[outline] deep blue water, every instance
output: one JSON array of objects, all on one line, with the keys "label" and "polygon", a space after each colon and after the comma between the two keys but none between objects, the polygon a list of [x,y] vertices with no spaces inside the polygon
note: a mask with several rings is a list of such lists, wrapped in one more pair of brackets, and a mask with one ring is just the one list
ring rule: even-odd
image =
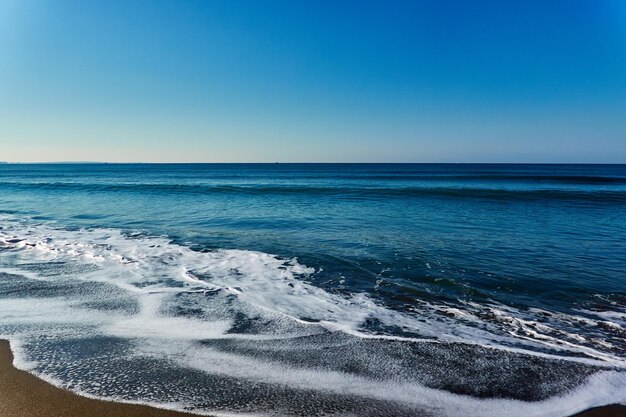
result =
[{"label": "deep blue water", "polygon": [[491,298],[504,302],[544,307],[558,305],[564,309],[598,304],[598,294],[618,298],[626,294],[626,166],[610,165],[306,164],[190,164],[154,165],[126,164],[0,165],[2,209],[41,220],[54,220],[73,227],[112,227],[165,235],[198,248],[229,248],[257,250],[287,257],[296,257],[324,271],[318,278],[322,286],[339,287],[338,277],[344,276],[346,290],[367,291],[387,301],[416,292],[442,297]]},{"label": "deep blue water", "polygon": [[[502,364],[483,351],[466,354],[483,358],[484,377],[461,376],[457,385],[438,379],[442,371],[449,363],[421,368],[414,364],[434,356],[413,349],[414,361],[394,363],[392,367],[409,373],[400,381],[472,396],[542,400],[583,385],[583,378],[604,367],[621,369],[626,360],[626,165],[409,164],[0,164],[0,210],[5,242],[0,263],[8,277],[19,275],[20,265],[40,265],[24,269],[37,274],[51,265],[88,264],[79,248],[77,262],[55,245],[55,230],[63,230],[63,246],[99,248],[109,245],[131,260],[154,259],[168,265],[163,254],[147,255],[148,248],[166,243],[189,252],[175,264],[214,286],[219,274],[206,266],[214,262],[223,266],[226,260],[200,257],[234,249],[229,279],[233,297],[245,298],[238,291],[265,295],[245,302],[302,323],[322,323],[323,331],[380,344],[374,351],[383,362],[399,357],[394,344],[416,345],[418,338],[461,346],[494,347],[519,358],[565,358],[566,368],[549,372],[544,362],[535,368],[525,363],[528,374],[502,373]],[[155,316],[193,317],[206,322],[226,317],[232,326],[225,333],[270,334],[300,341],[321,336],[314,332],[273,327],[271,331],[250,330],[263,314],[220,306],[220,313],[208,313],[213,299],[183,301],[180,294],[151,311]],[[288,348],[248,346],[220,345],[208,335],[189,342],[249,358],[265,357],[272,350],[271,360],[307,369],[320,367],[386,382],[388,370],[365,370],[361,363],[335,369],[329,364],[348,354],[340,350],[331,358],[281,356]],[[18,329],[5,317],[5,334],[22,344],[24,357],[34,362],[78,337],[59,332],[52,347],[44,344],[41,334],[29,328]],[[277,261],[276,280],[294,280],[286,290],[305,282],[306,301],[292,303],[275,285],[271,271],[246,270],[247,260],[238,252],[270,254]],[[355,405],[349,401],[324,399],[329,402],[327,413],[353,411],[362,414],[417,415],[415,409],[384,405],[403,401],[391,396]],[[150,265],[131,283],[136,288],[179,288],[171,273]],[[201,404],[184,397],[173,399],[196,409],[232,411],[232,395],[222,404]],[[106,282],[107,264],[103,264],[101,274],[63,272],[64,279]],[[62,368],[44,367],[40,361],[33,371],[68,382]],[[57,257],[44,259],[29,249],[40,239]],[[8,300],[31,297],[24,287],[17,298],[14,287],[5,287]],[[78,388],[97,395],[120,396],[115,390],[102,392],[83,384]],[[542,388],[511,389],[523,385],[523,379],[543,382]],[[251,388],[246,397],[253,410],[269,408],[254,399]],[[112,230],[120,231],[123,241],[94,235]],[[130,394],[128,399],[157,402],[162,398]],[[90,339],[111,337],[107,332],[98,331]],[[34,235],[31,247],[14,246],[26,241]],[[284,404],[281,412],[302,413]],[[80,361],[85,349],[79,349],[72,360]],[[200,376],[213,372],[199,366]],[[585,370],[567,368],[584,364]],[[310,349],[322,348],[310,341]],[[374,353],[358,353],[369,359]]]}]

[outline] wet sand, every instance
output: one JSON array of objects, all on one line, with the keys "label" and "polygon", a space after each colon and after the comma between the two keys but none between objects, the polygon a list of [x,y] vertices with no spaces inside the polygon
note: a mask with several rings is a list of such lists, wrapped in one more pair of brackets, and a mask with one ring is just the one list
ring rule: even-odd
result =
[{"label": "wet sand", "polygon": [[[16,369],[13,365],[13,356],[8,341],[0,340],[0,417],[149,417],[193,417],[193,414],[164,410],[142,405],[136,405],[92,399],[77,395],[67,390],[58,388],[24,371]],[[626,417],[626,406],[620,405],[615,405],[592,409],[576,415],[575,417]]]},{"label": "wet sand", "polygon": [[112,402],[86,398],[56,387],[24,371],[16,369],[13,365],[13,356],[8,342],[0,339],[0,417],[142,417],[192,417],[192,414],[159,409],[147,406]]},{"label": "wet sand", "polygon": [[626,406],[622,405],[610,405],[608,406],[595,408],[576,415],[573,417],[626,417]]}]

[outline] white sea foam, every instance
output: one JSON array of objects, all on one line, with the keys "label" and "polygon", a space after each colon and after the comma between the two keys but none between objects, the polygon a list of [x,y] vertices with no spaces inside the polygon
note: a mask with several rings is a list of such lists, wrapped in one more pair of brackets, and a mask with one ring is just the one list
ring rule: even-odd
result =
[{"label": "white sea foam", "polygon": [[141,298],[141,309],[138,314],[125,318],[113,321],[109,324],[103,326],[103,332],[108,335],[125,338],[133,338],[187,340],[193,340],[212,339],[224,336],[231,326],[231,322],[227,320],[210,321],[210,322],[181,317],[173,317],[161,316],[158,311],[163,295],[158,293],[156,294],[149,294]]},{"label": "white sea foam", "polygon": [[[247,357],[209,349],[195,351],[183,341],[181,345],[169,345],[172,352],[194,352],[191,354],[179,355],[175,358],[182,365],[216,374],[239,377],[243,379],[261,382],[270,382],[303,389],[314,387],[359,396],[404,403],[412,407],[442,416],[457,417],[517,417],[567,416],[588,408],[613,403],[626,403],[626,373],[609,371],[595,374],[576,390],[564,395],[537,402],[530,402],[501,399],[479,399],[430,388],[417,384],[397,383],[393,381],[377,381],[352,375],[347,373],[290,367],[280,363],[254,360]],[[147,344],[142,346],[146,354],[159,355],[164,354],[161,344]]]},{"label": "white sea foam", "polygon": [[[0,245],[12,251],[19,251],[19,258],[31,261],[53,261],[76,262],[98,265],[98,269],[79,273],[77,279],[109,283],[142,297],[140,301],[142,308],[138,316],[125,320],[127,330],[139,324],[146,329],[151,328],[149,320],[161,320],[159,326],[163,327],[165,318],[159,316],[159,301],[151,302],[155,297],[147,295],[154,292],[177,292],[203,289],[221,292],[221,297],[235,296],[239,308],[253,314],[263,313],[282,316],[303,323],[315,322],[327,328],[348,331],[354,334],[364,333],[362,325],[369,318],[374,318],[383,324],[403,329],[413,335],[440,340],[463,342],[475,342],[495,347],[511,344],[502,342],[514,336],[516,342],[538,347],[549,347],[558,351],[572,350],[594,358],[621,364],[622,358],[576,342],[593,342],[575,334],[553,329],[547,325],[526,319],[519,311],[503,306],[466,303],[466,308],[422,303],[420,308],[414,308],[414,315],[392,310],[381,305],[362,293],[347,297],[333,294],[307,283],[306,279],[315,270],[298,263],[295,259],[285,260],[269,254],[242,250],[220,250],[212,252],[196,252],[186,247],[173,244],[165,237],[126,236],[114,229],[67,230],[46,224],[25,224],[7,215],[2,216],[4,229],[0,231]],[[228,320],[224,320],[218,327],[202,322],[189,322],[191,333],[202,334],[201,326],[209,326],[207,336],[216,337],[216,328],[222,329],[222,334],[228,330]],[[47,278],[34,272],[13,267],[3,267],[0,271],[19,274],[28,278],[42,280]],[[589,319],[553,313],[555,318],[598,324]],[[621,329],[620,324],[604,320],[608,328]],[[494,332],[494,323],[499,323],[504,328],[502,332]],[[171,327],[182,328],[180,323],[173,325],[175,319],[169,317]],[[452,316],[456,320],[447,320],[436,312]],[[484,315],[489,315],[493,322],[487,324]],[[428,321],[423,320],[425,315],[430,316]],[[177,281],[182,285],[171,285]]]},{"label": "white sea foam", "polygon": [[[541,401],[532,402],[504,399],[480,399],[430,388],[417,384],[404,384],[391,381],[377,381],[340,372],[288,367],[283,364],[256,360],[243,356],[206,349],[197,352],[188,341],[178,341],[164,345],[152,341],[141,345],[141,353],[153,356],[164,356],[183,366],[197,369],[215,375],[224,375],[265,383],[269,382],[307,390],[317,386],[320,390],[402,403],[411,408],[442,417],[566,417],[590,408],[617,403],[626,405],[626,373],[613,371],[599,372],[588,378],[586,382],[573,391]],[[185,411],[185,403],[168,403],[144,401],[129,401],[115,397],[103,397],[110,400],[151,405],[162,408]],[[234,416],[262,416],[266,413],[233,413],[213,410],[209,411],[194,409],[196,413],[225,417]],[[22,369],[33,369],[35,364],[21,361],[22,346],[18,343],[11,343],[16,355],[16,366]],[[40,374],[44,380],[57,385],[63,385],[62,381]],[[80,395],[98,398],[88,393],[77,390]]]},{"label": "white sea foam", "polygon": [[[316,271],[296,261],[260,252],[240,250],[195,251],[162,237],[124,234],[116,229],[92,229],[70,230],[48,224],[21,221],[9,215],[0,215],[0,271],[37,282],[73,285],[76,281],[88,285],[69,294],[62,293],[40,298],[0,298],[0,327],[15,345],[18,367],[37,371],[37,363],[25,359],[27,354],[24,341],[35,336],[78,338],[91,334],[139,341],[134,354],[165,359],[183,367],[213,374],[300,389],[358,396],[401,403],[447,416],[554,416],[570,414],[588,407],[615,402],[626,403],[626,373],[610,371],[595,374],[582,386],[562,396],[532,403],[500,399],[479,399],[434,389],[412,381],[373,378],[334,370],[295,366],[278,361],[197,345],[203,341],[230,340],[265,340],[304,337],[337,330],[358,338],[374,338],[404,341],[460,342],[589,364],[626,367],[625,359],[611,350],[611,343],[601,339],[595,340],[558,327],[558,321],[579,322],[595,326],[601,319],[610,331],[622,332],[620,314],[593,312],[597,319],[543,311],[524,312],[505,306],[468,303],[451,306],[422,302],[411,311],[399,311],[386,307],[366,294],[338,295],[310,284],[306,280]],[[118,288],[129,307],[120,309],[93,309],[93,303],[106,302],[112,297],[110,288]],[[370,332],[365,323],[372,319],[383,325],[404,331],[385,334]],[[253,332],[237,329],[239,315],[261,324]],[[60,268],[47,273],[36,265],[44,266],[56,261],[71,268]],[[550,317],[551,322],[543,323],[535,319],[540,313]],[[106,285],[100,290],[89,283]]]}]

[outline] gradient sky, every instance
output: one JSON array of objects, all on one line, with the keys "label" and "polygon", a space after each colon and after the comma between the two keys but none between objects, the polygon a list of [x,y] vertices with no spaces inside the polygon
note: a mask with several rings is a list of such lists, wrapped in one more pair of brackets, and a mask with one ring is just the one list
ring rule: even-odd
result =
[{"label": "gradient sky", "polygon": [[529,1],[338,1],[74,1],[0,0],[0,161],[133,161],[230,162],[317,161],[342,162],[626,162],[626,1]]}]

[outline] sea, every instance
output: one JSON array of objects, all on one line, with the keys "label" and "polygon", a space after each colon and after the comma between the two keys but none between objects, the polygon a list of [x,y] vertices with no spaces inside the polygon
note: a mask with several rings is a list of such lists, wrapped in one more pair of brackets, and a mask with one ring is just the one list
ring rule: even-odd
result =
[{"label": "sea", "polygon": [[82,395],[219,416],[369,416],[496,417],[567,416],[591,407],[626,402],[626,165],[460,164],[4,164],[0,165],[0,337],[11,341],[17,367]]}]

